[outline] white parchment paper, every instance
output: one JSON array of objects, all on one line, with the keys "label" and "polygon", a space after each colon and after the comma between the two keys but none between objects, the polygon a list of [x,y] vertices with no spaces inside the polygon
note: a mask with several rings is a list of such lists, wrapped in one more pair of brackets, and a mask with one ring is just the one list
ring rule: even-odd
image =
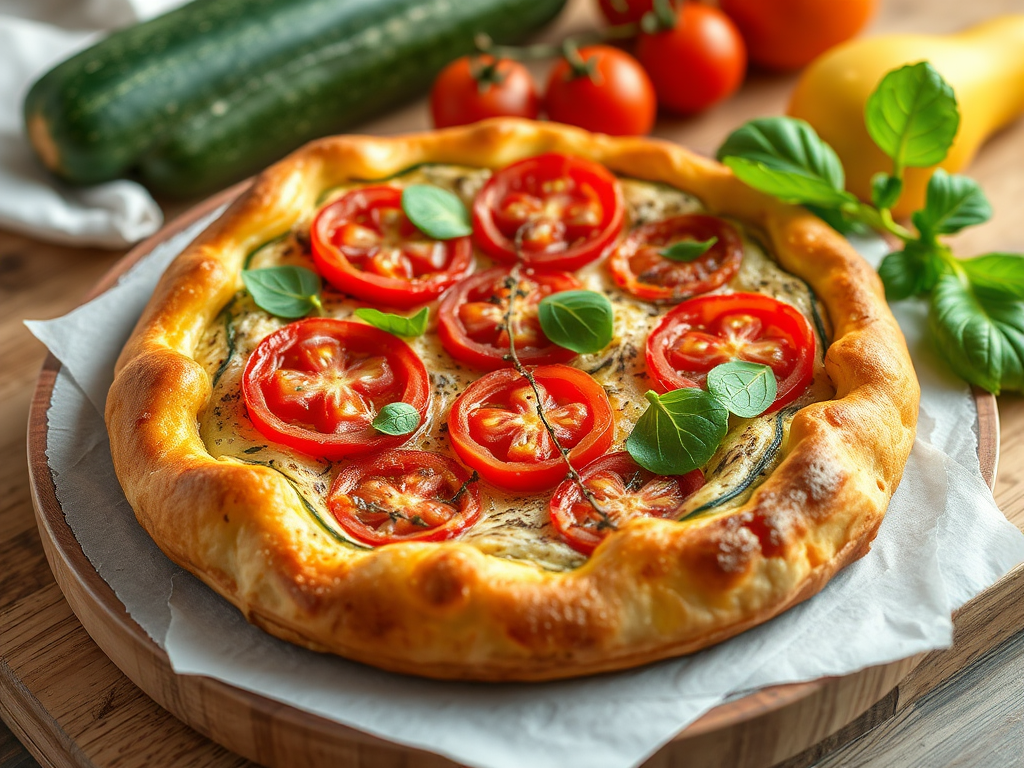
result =
[{"label": "white parchment paper", "polygon": [[[62,318],[28,325],[62,362],[49,413],[48,455],[61,505],[86,554],[138,623],[166,650],[177,673],[207,675],[396,742],[435,752],[467,765],[494,768],[583,766],[621,768],[637,765],[688,724],[738,690],[842,674],[950,644],[952,636],[951,612],[1024,560],[1024,537],[998,510],[978,470],[975,404],[964,384],[945,371],[921,336],[922,308],[910,302],[897,307],[924,388],[919,433],[902,482],[870,553],[837,575],[819,595],[766,624],[699,654],[620,673],[557,683],[485,685],[441,683],[396,675],[289,645],[248,625],[236,610],[187,573],[170,563],[137,524],[114,476],[101,413],[117,354],[166,264],[206,224],[204,220],[161,246],[108,293]],[[876,239],[854,243],[876,263],[885,246]]]}]

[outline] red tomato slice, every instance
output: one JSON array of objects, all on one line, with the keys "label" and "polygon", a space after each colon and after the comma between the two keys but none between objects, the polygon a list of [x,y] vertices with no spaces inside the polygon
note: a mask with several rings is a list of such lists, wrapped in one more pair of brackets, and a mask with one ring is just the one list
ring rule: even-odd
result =
[{"label": "red tomato slice", "polygon": [[816,344],[812,329],[806,318],[794,307],[761,294],[736,293],[699,297],[685,301],[665,315],[648,338],[646,349],[647,368],[657,389],[662,393],[683,387],[703,387],[708,372],[717,365],[734,360],[765,364],[771,367],[777,380],[778,393],[769,413],[797,398],[812,381]]},{"label": "red tomato slice", "polygon": [[[487,370],[493,370],[512,365],[506,358],[509,353],[509,334],[505,322],[511,291],[508,281],[510,269],[497,267],[467,278],[446,294],[439,308],[438,334],[443,346],[450,355],[469,365]],[[538,303],[546,296],[562,291],[580,289],[583,285],[572,275],[565,272],[546,272],[524,269],[519,282],[513,322],[517,356],[526,365],[567,362],[575,357],[577,353],[550,342],[541,329],[538,313]]]},{"label": "red tomato slice", "polygon": [[488,180],[475,200],[473,211],[474,236],[480,248],[495,259],[507,262],[521,261],[532,266],[574,271],[599,257],[617,236],[622,227],[624,206],[617,181],[612,174],[599,164],[573,156],[551,153],[525,159],[498,171]]},{"label": "red tomato slice", "polygon": [[401,206],[401,188],[381,186],[356,189],[321,210],[311,226],[311,238],[314,261],[325,279],[340,291],[371,302],[396,307],[408,307],[433,300],[457,280],[470,272],[473,267],[471,238],[465,237],[444,241],[430,239],[418,230],[406,216]]},{"label": "red tomato slice", "polygon": [[682,503],[704,484],[704,477],[700,469],[681,476],[661,476],[642,468],[624,451],[600,457],[579,472],[583,485],[597,504],[596,508],[584,495],[579,484],[568,478],[555,490],[549,509],[553,526],[569,545],[581,553],[589,555],[604,538],[630,520],[643,517],[672,518]]},{"label": "red tomato slice", "polygon": [[481,510],[480,494],[476,482],[469,482],[470,474],[452,459],[432,452],[413,450],[396,450],[362,459],[342,469],[333,483],[327,498],[328,508],[345,531],[358,540],[374,546],[401,541],[441,541],[453,538],[477,520]]},{"label": "red tomato slice", "polygon": [[[528,381],[514,369],[506,368],[489,373],[470,385],[454,403],[448,422],[451,442],[459,458],[492,484],[511,491],[536,492],[554,487],[567,473],[567,467],[539,416],[535,393]],[[611,443],[613,432],[611,407],[603,388],[583,371],[562,364],[535,367],[532,372],[541,394],[543,412],[574,467],[582,467],[605,452]]]},{"label": "red tomato slice", "polygon": [[248,359],[242,381],[242,391],[251,421],[266,438],[310,455],[335,460],[346,456],[397,447],[412,435],[392,436],[378,432],[370,422],[385,404],[401,401],[413,406],[425,419],[430,395],[427,371],[416,353],[404,342],[392,335],[365,324],[326,318],[313,318],[291,323],[263,339]]},{"label": "red tomato slice", "polygon": [[[683,215],[644,225],[633,230],[618,246],[609,258],[608,264],[615,282],[627,292],[645,301],[677,302],[718,288],[734,276],[739,269],[743,256],[742,241],[736,229],[719,218],[703,215]],[[658,253],[672,244],[682,241],[707,241],[713,237],[718,240],[705,254],[690,262],[673,261]]]}]

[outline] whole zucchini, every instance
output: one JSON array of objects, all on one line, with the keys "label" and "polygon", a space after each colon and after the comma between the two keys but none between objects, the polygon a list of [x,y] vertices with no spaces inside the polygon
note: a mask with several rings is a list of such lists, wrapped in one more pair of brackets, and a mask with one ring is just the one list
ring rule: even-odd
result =
[{"label": "whole zucchini", "polygon": [[31,87],[24,105],[27,132],[38,155],[49,168],[69,182],[88,184],[133,174],[156,192],[177,196],[204,194],[256,171],[312,138],[343,130],[425,90],[446,62],[472,51],[474,34],[484,32],[500,42],[513,42],[540,28],[560,11],[566,0],[195,0],[175,11],[114,34],[52,69]]}]

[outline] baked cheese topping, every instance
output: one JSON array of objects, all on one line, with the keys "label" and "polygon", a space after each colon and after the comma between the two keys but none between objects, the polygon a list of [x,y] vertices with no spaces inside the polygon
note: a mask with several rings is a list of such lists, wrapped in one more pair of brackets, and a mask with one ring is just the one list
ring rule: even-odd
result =
[{"label": "baked cheese topping", "polygon": [[[289,479],[307,510],[338,543],[363,548],[349,537],[328,512],[325,496],[343,462],[334,463],[305,455],[269,441],[250,423],[241,394],[241,378],[247,359],[263,338],[288,323],[259,309],[244,290],[237,293],[202,337],[194,356],[209,372],[213,388],[211,400],[199,417],[200,435],[215,459],[270,466]],[[749,419],[731,416],[729,432],[704,471],[706,484],[685,502],[678,516],[720,514],[741,505],[776,463],[795,412],[808,403],[832,398],[834,391],[823,365],[827,330],[813,294],[803,281],[781,270],[743,223],[729,220],[742,236],[744,257],[737,275],[713,293],[757,292],[791,304],[812,322],[818,347],[813,383],[797,400],[777,412]],[[614,412],[615,435],[611,451],[623,450],[624,442],[648,404],[643,395],[651,386],[643,356],[648,335],[669,308],[641,301],[615,287],[603,258],[575,272],[585,288],[608,294],[615,310],[615,334],[612,343],[599,353],[578,356],[571,364],[587,372],[606,390]],[[569,570],[582,564],[587,558],[565,543],[551,527],[548,510],[551,493],[517,496],[481,482],[483,508],[480,519],[458,538],[486,553],[552,570]],[[431,322],[424,336],[406,340],[423,361],[429,373],[433,400],[423,429],[403,448],[429,450],[456,458],[446,435],[448,413],[454,400],[483,373],[454,360],[442,347],[436,332],[436,302],[431,303]],[[669,186],[620,177],[627,217],[625,230],[681,214],[706,212],[698,199]],[[388,185],[431,184],[454,191],[469,207],[491,171],[446,165],[426,165],[386,181]],[[256,249],[246,267],[255,268],[291,264],[315,269],[309,251],[309,228],[315,210],[291,232]],[[326,315],[345,320],[359,307],[367,305],[325,286],[322,297]],[[333,189],[320,201],[325,205],[359,184]],[[491,260],[477,253],[477,271],[491,266]]]}]

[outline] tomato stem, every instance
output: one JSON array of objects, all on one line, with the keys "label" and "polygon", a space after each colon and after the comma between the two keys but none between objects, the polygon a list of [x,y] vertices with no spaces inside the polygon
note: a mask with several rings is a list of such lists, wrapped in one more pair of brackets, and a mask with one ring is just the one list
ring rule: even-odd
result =
[{"label": "tomato stem", "polygon": [[[517,260],[506,279],[510,294],[508,306],[505,313],[504,322],[509,338],[509,358],[517,372],[526,379],[534,393],[538,415],[556,449],[568,468],[568,473],[579,488],[583,496],[591,505],[600,518],[603,525],[613,530],[617,530],[617,526],[608,513],[597,502],[593,494],[584,484],[581,477],[569,459],[569,450],[562,445],[553,427],[548,420],[543,407],[543,399],[534,376],[520,361],[516,352],[513,321],[515,309],[515,302],[520,290],[519,286],[522,262]],[[516,237],[516,248],[518,256],[522,227]]]},{"label": "tomato stem", "polygon": [[566,43],[579,47],[603,42],[633,38],[640,32],[640,27],[636,22],[608,27],[601,30],[567,37],[559,44],[541,43],[522,46],[498,45],[485,33],[478,33],[474,39],[478,51],[491,55],[498,59],[510,59],[518,61],[529,61],[563,57]]}]

